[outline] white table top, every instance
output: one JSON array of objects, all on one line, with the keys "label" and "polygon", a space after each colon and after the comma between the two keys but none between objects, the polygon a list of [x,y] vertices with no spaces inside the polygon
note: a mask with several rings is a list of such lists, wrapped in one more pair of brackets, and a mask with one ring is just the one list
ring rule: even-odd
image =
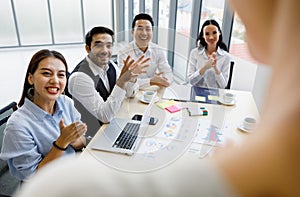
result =
[{"label": "white table top", "polygon": [[[126,171],[138,172],[147,171],[163,167],[184,155],[186,157],[190,156],[200,158],[207,156],[215,147],[198,142],[204,137],[196,139],[195,134],[199,129],[199,122],[202,127],[208,124],[217,126],[220,132],[225,132],[220,135],[222,140],[230,138],[237,143],[246,138],[248,134],[237,128],[245,117],[253,117],[259,120],[259,114],[251,92],[228,90],[224,90],[220,89],[220,98],[226,92],[230,92],[236,94],[236,101],[235,105],[231,106],[186,102],[178,102],[182,107],[189,106],[204,107],[208,112],[208,116],[189,116],[187,110],[183,108],[180,112],[171,113],[154,105],[151,111],[151,115],[159,119],[157,125],[149,127],[155,135],[143,140],[137,152],[132,156],[95,150],[91,149],[91,146],[94,141],[104,129],[107,125],[103,125],[87,147],[80,156],[85,157],[92,157],[105,164],[114,168]],[[140,101],[141,92],[134,98],[124,100],[120,110],[116,116],[120,118],[130,119],[135,114],[142,114],[148,105]],[[159,132],[166,134],[170,131],[165,129],[173,127],[174,132],[176,126],[181,128],[177,131],[177,135],[173,138],[169,135],[168,137],[162,136]],[[158,96],[162,96],[163,89],[158,89]],[[176,123],[177,119],[180,122]]]}]

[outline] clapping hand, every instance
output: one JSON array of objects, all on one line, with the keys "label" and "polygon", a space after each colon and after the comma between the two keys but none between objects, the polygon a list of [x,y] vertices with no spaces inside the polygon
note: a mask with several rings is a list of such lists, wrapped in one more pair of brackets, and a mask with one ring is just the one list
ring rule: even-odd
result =
[{"label": "clapping hand", "polygon": [[159,73],[155,74],[155,75],[150,81],[150,85],[155,85],[163,87],[167,87],[171,85],[170,84],[167,79],[167,78],[163,76],[164,73],[163,72]]},{"label": "clapping hand", "polygon": [[214,51],[212,54],[208,56],[209,60],[208,59],[210,66],[211,67],[216,67],[216,61],[217,63],[216,54]]},{"label": "clapping hand", "polygon": [[146,72],[144,69],[150,65],[146,64],[150,59],[150,58],[143,59],[146,56],[142,55],[136,61],[130,58],[132,57],[128,56],[127,56],[126,60],[122,60],[124,61],[124,67],[122,68],[120,76],[118,80],[117,81],[117,85],[122,88],[124,89],[125,85],[126,82],[131,81],[135,81],[135,80],[138,76],[139,75]]},{"label": "clapping hand", "polygon": [[209,56],[210,66],[210,67],[214,69],[216,74],[219,75],[220,73],[220,72],[217,66],[217,62],[216,53],[214,52]]},{"label": "clapping hand", "polygon": [[82,136],[86,133],[87,129],[87,125],[86,124],[79,121],[72,123],[71,124],[66,126],[64,123],[64,121],[62,118],[59,125],[61,134],[60,135],[56,142],[58,144],[62,147],[64,148],[68,146],[69,144],[73,146],[73,145],[81,144],[84,142],[78,142]]}]

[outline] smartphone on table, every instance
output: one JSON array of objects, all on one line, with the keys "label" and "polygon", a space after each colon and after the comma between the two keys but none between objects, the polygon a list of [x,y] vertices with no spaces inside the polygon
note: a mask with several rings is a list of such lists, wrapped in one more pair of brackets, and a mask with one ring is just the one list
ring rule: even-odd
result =
[{"label": "smartphone on table", "polygon": [[[139,114],[135,114],[132,118],[132,120],[134,120],[141,121],[143,116],[144,115]],[[150,117],[149,124],[150,125],[155,125],[158,121],[158,119],[154,117]]]}]

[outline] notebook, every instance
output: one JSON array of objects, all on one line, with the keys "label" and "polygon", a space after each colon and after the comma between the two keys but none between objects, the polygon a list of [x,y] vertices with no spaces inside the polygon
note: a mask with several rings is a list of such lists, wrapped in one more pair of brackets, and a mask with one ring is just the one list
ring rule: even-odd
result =
[{"label": "notebook", "polygon": [[189,85],[181,85],[174,82],[169,87],[165,88],[165,90],[162,97],[164,99],[171,100],[184,101],[188,101],[190,100],[191,90],[191,86]]},{"label": "notebook", "polygon": [[114,118],[107,127],[103,131],[98,138],[96,138],[91,147],[92,149],[105,151],[125,154],[129,155],[133,155],[136,151],[144,135],[143,135],[149,123],[150,117],[150,113],[151,109],[154,104],[156,93],[155,93],[143,114],[142,120],[140,121],[128,119]]}]

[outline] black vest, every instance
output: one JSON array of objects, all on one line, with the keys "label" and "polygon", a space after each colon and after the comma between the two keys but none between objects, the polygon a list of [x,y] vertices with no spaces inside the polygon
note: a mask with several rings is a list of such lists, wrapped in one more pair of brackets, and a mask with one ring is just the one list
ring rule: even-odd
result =
[{"label": "black vest", "polygon": [[100,95],[103,99],[105,101],[106,101],[110,94],[116,83],[116,71],[113,65],[109,62],[109,68],[107,72],[107,75],[109,83],[110,88],[110,92],[108,92],[104,85],[103,81],[101,80],[100,79],[98,75],[95,76],[90,68],[86,59],[84,59],[76,66],[72,73],[77,72],[82,72],[86,74],[91,77],[94,82],[94,85],[96,90]]},{"label": "black vest", "polygon": [[[110,62],[109,64],[109,68],[107,72],[107,75],[109,83],[110,88],[110,92],[108,92],[104,85],[103,81],[100,79],[98,75],[95,76],[89,66],[89,63],[84,59],[77,65],[71,74],[71,75],[76,72],[82,72],[86,74],[93,80],[95,89],[103,99],[105,101],[106,101],[114,87],[116,83],[116,71],[114,67]],[[103,123],[91,114],[77,99],[73,98],[75,106],[80,113],[81,115],[81,120],[85,123],[86,123],[88,127],[88,132],[87,130],[86,136],[90,136],[93,137],[96,133]]]}]

